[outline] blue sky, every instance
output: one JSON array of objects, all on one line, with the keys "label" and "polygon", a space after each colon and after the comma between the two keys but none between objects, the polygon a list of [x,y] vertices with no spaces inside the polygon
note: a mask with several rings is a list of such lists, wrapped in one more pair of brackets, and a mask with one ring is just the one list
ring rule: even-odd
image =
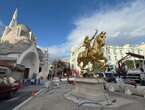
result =
[{"label": "blue sky", "polygon": [[[145,18],[144,11],[137,14],[139,10],[144,10],[145,3],[144,0],[136,1],[138,0],[0,0],[0,25],[4,26],[8,24],[10,20],[15,9],[18,8],[18,22],[26,25],[31,28],[34,33],[37,37],[38,45],[44,47],[49,47],[50,53],[55,54],[58,52],[63,53],[62,56],[69,53],[68,51],[73,45],[77,45],[81,42],[85,35],[92,35],[96,27],[100,31],[107,31],[108,35],[108,44],[112,44],[116,45],[116,42],[121,45],[127,43],[136,44],[144,41],[144,36],[145,34],[141,31],[145,28],[143,23]],[[136,36],[132,38],[129,37],[133,31]],[[136,20],[141,19],[140,23],[136,24],[135,19]],[[125,28],[122,27],[127,27],[127,31]],[[138,28],[142,26],[142,29]],[[135,37],[140,36],[140,38]],[[135,39],[140,39],[138,41]],[[141,35],[138,33],[142,33]]]},{"label": "blue sky", "polygon": [[73,23],[75,19],[79,18],[80,16],[84,16],[89,14],[90,13],[94,10],[99,9],[104,5],[112,6],[113,5],[118,3],[117,0],[112,1],[104,0],[56,0],[0,0],[0,20],[3,22],[4,26],[8,24],[15,9],[18,8],[18,19],[19,23],[22,23],[28,25],[33,31],[37,37],[38,39],[38,44],[42,46],[48,46],[65,42],[68,35],[74,27]]}]

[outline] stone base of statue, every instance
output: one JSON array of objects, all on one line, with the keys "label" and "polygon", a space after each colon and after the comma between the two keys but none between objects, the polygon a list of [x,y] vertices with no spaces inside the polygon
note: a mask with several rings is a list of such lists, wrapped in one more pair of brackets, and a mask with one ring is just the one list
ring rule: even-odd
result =
[{"label": "stone base of statue", "polygon": [[108,95],[109,94],[105,93],[104,86],[104,80],[99,78],[78,78],[74,81],[76,82],[75,85],[74,89],[72,90],[70,94],[75,97],[77,97],[81,99],[92,101],[104,102],[105,103],[111,104],[111,100]]},{"label": "stone base of statue", "polygon": [[121,107],[127,104],[129,104],[133,102],[124,98],[115,97],[111,97],[105,90],[104,87],[104,83],[105,83],[103,79],[89,78],[78,78],[74,81],[76,82],[74,89],[70,92],[69,92],[63,96],[66,96],[64,97],[74,102],[75,103],[79,104],[79,106],[85,104],[91,104],[89,105],[93,104],[97,105],[97,107],[103,106],[104,107],[108,108],[108,107],[112,109],[113,110],[114,110],[114,108],[114,107],[118,109],[115,109],[116,110],[117,110]]},{"label": "stone base of statue", "polygon": [[83,99],[83,97],[89,100],[105,100],[104,94],[105,96],[104,85],[104,81],[103,79],[89,78],[77,78],[76,80],[76,84],[74,90],[72,91],[74,95],[79,96],[77,97],[82,97]]}]

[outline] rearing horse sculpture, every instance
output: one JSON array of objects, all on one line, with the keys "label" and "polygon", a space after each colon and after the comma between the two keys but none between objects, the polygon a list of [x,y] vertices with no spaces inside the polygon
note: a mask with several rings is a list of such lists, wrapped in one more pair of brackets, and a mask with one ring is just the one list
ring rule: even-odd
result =
[{"label": "rearing horse sculpture", "polygon": [[[105,44],[106,34],[105,36],[106,32],[102,32],[97,36],[95,37],[92,47],[88,49],[88,53],[86,56],[85,52],[86,54],[86,50],[78,54],[77,60],[78,64],[78,65],[81,69],[82,71],[86,66],[86,64],[87,66],[89,62],[92,63],[93,66],[92,69],[94,71],[96,67],[96,65],[99,65],[100,69],[104,71],[106,70],[106,66],[107,60],[104,56],[103,54],[103,50],[102,49]],[[82,61],[83,65],[81,67],[81,63]]]}]

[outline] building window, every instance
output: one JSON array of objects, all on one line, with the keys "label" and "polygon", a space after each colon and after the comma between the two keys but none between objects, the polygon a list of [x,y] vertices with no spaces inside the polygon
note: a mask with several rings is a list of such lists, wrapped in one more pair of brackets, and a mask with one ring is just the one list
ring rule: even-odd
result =
[{"label": "building window", "polygon": [[72,56],[76,53],[72,52]]},{"label": "building window", "polygon": [[20,36],[29,36],[28,32],[26,32],[22,30],[20,33]]},{"label": "building window", "polygon": [[110,49],[108,47],[107,52],[109,55],[110,53]]},{"label": "building window", "polygon": [[74,69],[74,64],[72,64],[72,69]]},{"label": "building window", "polygon": [[123,55],[122,49],[120,49],[120,54]]},{"label": "building window", "polygon": [[134,53],[134,49],[132,48],[131,52],[132,50],[132,53]]},{"label": "building window", "polygon": [[112,57],[108,56],[108,60],[111,60],[111,58]]},{"label": "building window", "polygon": [[131,52],[130,48],[128,51],[129,52]]},{"label": "building window", "polygon": [[115,60],[117,60],[117,56],[115,56]]},{"label": "building window", "polygon": [[113,52],[116,56],[116,51],[117,50],[113,49]]},{"label": "building window", "polygon": [[141,54],[140,50],[138,50],[138,54]]}]

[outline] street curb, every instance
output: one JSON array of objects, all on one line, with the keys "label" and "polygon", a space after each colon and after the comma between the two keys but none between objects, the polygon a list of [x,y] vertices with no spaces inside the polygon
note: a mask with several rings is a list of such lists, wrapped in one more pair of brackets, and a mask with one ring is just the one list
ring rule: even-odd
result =
[{"label": "street curb", "polygon": [[11,110],[20,110],[18,109],[27,103],[31,100],[36,96],[40,94],[42,90],[43,92],[43,89],[42,89],[41,89],[37,92],[36,93],[34,96],[31,96],[18,105]]}]

